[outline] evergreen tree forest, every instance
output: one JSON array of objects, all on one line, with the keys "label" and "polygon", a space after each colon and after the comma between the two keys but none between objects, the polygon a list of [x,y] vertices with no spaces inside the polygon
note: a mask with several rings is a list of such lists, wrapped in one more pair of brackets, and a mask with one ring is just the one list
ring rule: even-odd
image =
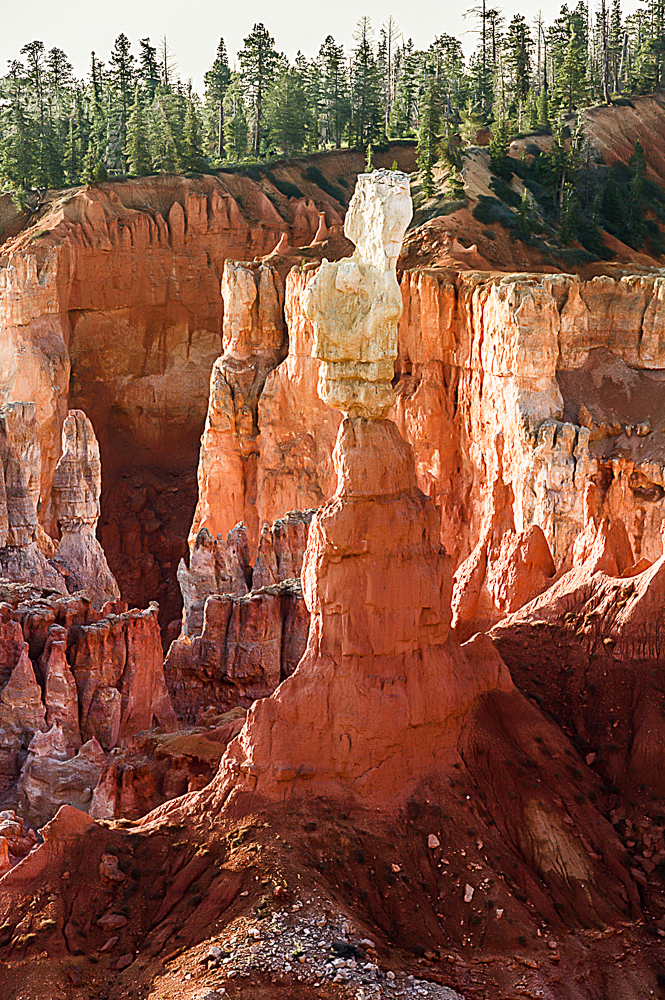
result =
[{"label": "evergreen tree forest", "polygon": [[[91,53],[88,75],[78,79],[65,52],[34,40],[25,44],[0,80],[0,190],[10,190],[21,204],[30,191],[98,182],[113,177],[250,167],[278,156],[292,156],[348,146],[369,152],[394,139],[417,140],[424,194],[434,194],[434,165],[445,163],[449,177],[449,194],[462,194],[460,149],[475,143],[479,129],[490,128],[492,164],[499,194],[506,191],[506,153],[510,137],[518,133],[554,133],[553,152],[537,158],[527,180],[542,210],[568,238],[581,237],[579,180],[588,143],[578,112],[592,105],[629,102],[631,97],[659,89],[665,76],[665,4],[660,0],[644,0],[640,11],[624,17],[620,0],[598,0],[594,10],[583,0],[573,7],[563,5],[551,24],[506,13],[482,0],[464,15],[476,41],[474,52],[466,58],[460,40],[443,32],[425,49],[416,49],[391,17],[377,30],[365,16],[358,22],[350,52],[328,35],[310,57],[299,52],[292,63],[278,50],[267,26],[255,24],[233,59],[221,37],[206,74],[203,94],[181,79],[167,39],[133,41],[121,33],[108,54]],[[646,238],[637,207],[646,185],[640,150],[626,176],[605,176],[590,205],[588,178],[582,215],[590,221],[601,218],[636,246]],[[530,229],[528,206],[512,205],[517,230]],[[501,211],[494,204],[479,206],[489,221]]]}]

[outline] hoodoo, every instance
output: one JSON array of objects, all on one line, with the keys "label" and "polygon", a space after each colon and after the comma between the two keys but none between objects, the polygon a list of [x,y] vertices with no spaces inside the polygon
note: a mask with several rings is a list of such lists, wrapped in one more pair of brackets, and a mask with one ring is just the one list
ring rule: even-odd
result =
[{"label": "hoodoo", "polygon": [[475,697],[483,690],[513,688],[508,672],[487,639],[480,638],[465,653],[450,632],[450,564],[439,542],[434,503],[417,488],[413,452],[387,414],[394,402],[392,383],[401,301],[395,268],[403,235],[412,215],[408,176],[381,169],[360,178],[346,217],[345,234],[357,245],[354,256],[331,263],[324,261],[305,294],[305,310],[315,325],[314,355],[322,360],[319,382],[320,398],[344,413],[333,455],[338,489],[312,520],[302,575],[305,600],[312,617],[307,650],[295,673],[271,697],[252,706],[246,725],[223,759],[221,775],[231,788],[276,798],[291,794],[349,794],[386,798],[403,796],[412,782],[437,765],[453,747]]}]

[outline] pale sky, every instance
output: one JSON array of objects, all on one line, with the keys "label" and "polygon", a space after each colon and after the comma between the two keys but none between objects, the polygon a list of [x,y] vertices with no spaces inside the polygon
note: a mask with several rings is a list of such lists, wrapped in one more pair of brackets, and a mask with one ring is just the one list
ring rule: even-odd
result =
[{"label": "pale sky", "polygon": [[[376,31],[391,14],[405,38],[412,37],[417,48],[426,48],[436,34],[445,32],[462,38],[466,53],[473,49],[472,20],[462,18],[464,9],[475,6],[480,0],[463,0],[459,3],[423,0],[322,0],[195,0],[189,4],[183,0],[0,0],[0,73],[6,72],[7,61],[19,57],[20,48],[27,42],[40,38],[48,49],[57,45],[67,53],[78,77],[88,73],[92,49],[106,63],[115,38],[122,31],[130,38],[136,55],[139,38],[150,36],[153,46],[165,34],[173,51],[182,81],[191,78],[196,89],[202,91],[203,75],[212,63],[220,35],[225,38],[231,62],[255,22],[263,22],[275,39],[277,48],[292,60],[299,48],[311,59],[328,33],[349,49],[358,17],[369,15]],[[531,21],[541,8],[546,24],[553,20],[562,4],[555,0],[518,0],[501,8],[508,19],[519,10]],[[638,7],[637,0],[624,0],[624,14]]]}]

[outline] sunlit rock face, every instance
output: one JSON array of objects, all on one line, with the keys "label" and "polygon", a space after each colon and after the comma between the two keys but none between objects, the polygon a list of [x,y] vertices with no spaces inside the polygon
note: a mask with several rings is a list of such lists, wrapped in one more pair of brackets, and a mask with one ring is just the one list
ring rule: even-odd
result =
[{"label": "sunlit rock face", "polygon": [[47,560],[39,547],[40,532],[37,515],[40,488],[41,456],[35,413],[35,404],[31,402],[12,402],[0,406],[0,576],[13,581],[48,587],[66,594],[63,576]]},{"label": "sunlit rock face", "polygon": [[[323,264],[307,293],[305,309],[316,329],[315,355],[324,358],[337,357],[319,382],[319,396],[345,412],[332,457],[337,479],[336,492],[312,518],[302,572],[303,591],[311,619],[307,649],[295,672],[270,697],[254,703],[242,730],[223,758],[218,781],[223,793],[254,791],[275,798],[306,792],[349,793],[384,800],[399,795],[435,764],[436,755],[449,753],[480,692],[513,689],[502,659],[482,640],[464,652],[450,631],[450,565],[439,541],[436,508],[417,486],[413,451],[393,421],[385,419],[401,304],[393,267],[411,210],[407,178],[398,173],[379,172],[359,180],[347,233],[358,238],[356,256],[337,265]],[[373,356],[383,368],[368,367]]]},{"label": "sunlit rock face", "polygon": [[318,391],[323,401],[348,415],[372,418],[386,417],[395,400],[391,382],[397,353],[397,324],[403,307],[395,270],[403,236],[413,214],[407,175],[397,172],[379,170],[360,176],[345,220],[345,235],[357,245],[354,256],[332,263],[324,261],[305,295],[303,306],[306,316],[314,323],[315,337],[313,355],[321,360]]},{"label": "sunlit rock face", "polygon": [[53,562],[66,578],[67,589],[72,593],[82,591],[99,609],[107,601],[112,601],[121,597],[118,585],[108,566],[105,554],[96,536],[97,524],[100,516],[101,466],[98,443],[91,422],[81,410],[71,410],[64,421],[62,437],[62,454],[55,471],[52,492],[54,511],[62,536]]}]

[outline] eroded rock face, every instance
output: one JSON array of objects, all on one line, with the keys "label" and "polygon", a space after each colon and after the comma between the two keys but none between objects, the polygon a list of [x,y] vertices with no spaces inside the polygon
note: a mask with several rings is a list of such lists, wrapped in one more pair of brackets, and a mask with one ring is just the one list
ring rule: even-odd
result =
[{"label": "eroded rock face", "polygon": [[69,411],[63,425],[62,440],[62,453],[55,470],[52,488],[52,501],[54,513],[61,532],[61,539],[53,561],[65,577],[69,593],[83,592],[98,609],[105,603],[120,598],[120,592],[116,581],[109,569],[105,554],[95,534],[100,513],[99,499],[101,491],[101,467],[98,444],[90,421],[81,410]]},{"label": "eroded rock face", "polygon": [[[407,271],[400,280],[404,311],[400,320],[392,417],[414,449],[418,485],[440,508],[441,540],[481,603],[474,610],[466,597],[467,629],[486,626],[546,586],[552,574],[547,548],[556,569],[561,567],[572,544],[585,527],[584,491],[589,483],[596,484],[595,516],[623,521],[636,561],[657,558],[665,497],[665,458],[654,417],[662,360],[637,345],[649,340],[660,309],[659,279],[652,276],[627,279],[601,278],[586,282],[572,276],[490,276],[470,272],[459,276]],[[319,506],[336,486],[331,454],[340,419],[318,396],[319,363],[313,322],[308,317],[317,273],[295,269],[286,279],[285,312],[289,333],[289,356],[268,375],[258,402],[259,434],[255,441],[256,492],[250,506],[235,505],[226,513],[220,505],[216,530],[226,534],[238,520],[273,521],[287,508]],[[492,528],[495,493],[509,490],[504,521]],[[215,496],[224,496],[221,477],[214,489],[203,479],[201,488]],[[490,561],[491,596],[483,580],[488,553]],[[216,446],[211,438],[207,464],[214,467]],[[255,536],[249,533],[250,560],[255,557]],[[332,298],[353,297],[330,286]],[[503,531],[512,531],[512,543],[499,541]],[[507,574],[513,582],[507,587],[498,580]]]},{"label": "eroded rock face", "polygon": [[19,803],[25,798],[25,807],[20,810],[30,822],[40,827],[53,818],[61,806],[67,804],[86,812],[90,809],[93,792],[99,781],[105,761],[105,753],[97,741],[93,739],[84,744],[74,757],[68,756],[64,738],[59,727],[55,726],[46,733],[37,733],[28,747],[28,756],[21,772],[16,790]]},{"label": "eroded rock face", "polygon": [[310,523],[315,511],[311,509],[306,511],[294,510],[290,511],[270,525],[264,522],[261,534],[256,562],[252,570],[252,589],[256,590],[286,581],[300,578]]},{"label": "eroded rock face", "polygon": [[242,726],[246,712],[242,709],[236,709],[214,720],[217,724],[210,726],[210,713],[206,718],[207,727],[184,727],[178,732],[167,734],[160,732],[138,735],[129,748],[115,750],[110,754],[93,795],[89,811],[92,818],[123,818],[135,819],[144,815],[160,803],[205,787],[213,777],[228,743],[235,737]]},{"label": "eroded rock face", "polygon": [[71,665],[79,696],[79,716],[83,740],[96,738],[104,749],[127,744],[136,733],[158,725],[167,729],[175,728],[176,720],[164,681],[161,646],[157,616],[157,606],[153,603],[147,611],[133,610],[120,615],[111,615],[98,621],[78,627],[75,644],[70,651]]},{"label": "eroded rock face", "polygon": [[[520,686],[530,694],[537,692],[539,702],[559,716],[566,711],[574,735],[597,774],[631,796],[640,791],[656,797],[665,793],[661,762],[665,739],[665,721],[662,710],[663,659],[665,632],[663,625],[665,554],[645,569],[625,566],[631,558],[625,529],[620,522],[590,520],[573,553],[572,566],[543,593],[495,626],[490,634],[498,650],[511,667]],[[527,673],[524,664],[532,664]]]},{"label": "eroded rock face", "polygon": [[190,544],[202,528],[207,528],[211,534],[226,533],[240,520],[246,524],[251,547],[255,550],[258,540],[259,523],[256,508],[256,472],[258,456],[258,401],[269,373],[283,360],[288,347],[283,317],[283,286],[278,271],[265,264],[239,264],[227,261],[222,282],[222,293],[225,305],[224,326],[224,352],[213,367],[206,424],[202,439],[198,474],[199,498],[190,536]]},{"label": "eroded rock face", "polygon": [[165,675],[178,717],[195,722],[202,711],[212,707],[220,713],[237,706],[249,707],[255,699],[270,696],[283,679],[293,672],[305,650],[309,625],[309,616],[298,580],[290,579],[274,585],[264,586],[245,595],[213,594],[207,597],[200,635],[182,637],[172,642],[164,664]]},{"label": "eroded rock face", "polygon": [[65,591],[64,580],[54,567],[50,565],[38,546],[39,531],[37,513],[40,491],[41,457],[38,439],[34,403],[17,402],[4,404],[0,409],[0,527],[0,574],[11,580]]},{"label": "eroded rock face", "polygon": [[256,789],[263,795],[280,798],[287,794],[350,788],[362,795],[384,798],[407,786],[423,766],[422,748],[434,739],[442,752],[458,738],[458,727],[480,690],[512,686],[500,660],[485,650],[469,659],[450,635],[450,566],[439,544],[436,509],[416,486],[412,452],[391,421],[346,418],[342,425],[334,458],[339,478],[338,493],[313,517],[303,571],[304,596],[312,617],[307,651],[294,674],[270,697],[252,705],[247,723],[223,760],[220,780]]},{"label": "eroded rock face", "polygon": [[[221,348],[223,303],[218,292],[225,260],[269,253],[296,221],[295,244],[309,243],[318,229],[318,212],[313,202],[303,203],[297,220],[280,214],[254,182],[230,176],[225,184],[212,177],[199,181],[164,177],[80,190],[60,200],[40,221],[40,242],[27,232],[5,246],[0,267],[0,401],[33,400],[42,459],[40,488],[42,524],[53,534],[56,526],[49,501],[53,476],[60,451],[62,425],[70,406],[84,410],[98,430],[105,472],[102,542],[128,601],[138,604],[158,595],[165,624],[180,613],[179,596],[175,575],[197,499],[193,460],[205,418],[211,367]],[[163,510],[155,510],[155,497],[148,494],[145,519],[134,510],[134,480],[149,493],[154,481]],[[330,205],[329,223],[342,223]],[[180,491],[175,503],[169,503],[172,488]],[[233,194],[237,194],[251,217],[246,216]]]},{"label": "eroded rock face", "polygon": [[359,177],[345,220],[345,235],[356,244],[356,254],[333,263],[323,261],[302,302],[305,314],[313,323],[315,332],[314,355],[323,362],[319,374],[318,394],[323,401],[349,415],[371,418],[385,417],[395,401],[391,383],[397,350],[397,324],[402,306],[395,268],[405,230],[412,217],[412,206],[407,175],[392,171],[380,170]]},{"label": "eroded rock face", "polygon": [[42,825],[66,802],[87,810],[105,762],[105,752],[130,743],[136,733],[159,725],[165,732],[177,725],[164,680],[160,636],[154,604],[148,611],[123,612],[118,606],[108,603],[100,613],[85,598],[57,596],[50,592],[0,580],[0,795],[31,822]]},{"label": "eroded rock face", "polygon": [[[302,576],[305,598],[312,617],[307,649],[296,670],[271,697],[254,703],[242,731],[223,758],[218,783],[227,796],[234,786],[276,799],[304,790],[339,794],[342,788],[370,797],[389,798],[404,791],[423,771],[422,747],[437,744],[434,756],[454,746],[464,720],[481,691],[513,688],[501,660],[481,640],[468,659],[450,633],[450,566],[439,543],[435,505],[417,488],[413,453],[392,421],[381,419],[382,407],[371,410],[379,419],[344,417],[333,456],[338,491],[315,515],[310,528]],[[328,356],[328,342],[334,347],[338,331],[329,327],[326,305],[336,315],[336,298],[317,293],[318,355]],[[358,245],[358,267],[372,267],[377,254],[376,240],[382,241],[387,259],[393,258],[392,230],[381,229],[367,245]],[[368,379],[355,377],[344,385],[344,410],[356,414],[356,404],[366,407]],[[351,319],[367,314],[367,299],[359,285],[346,299]],[[382,205],[383,190],[373,193],[382,218],[390,218],[390,206]],[[349,353],[363,356],[364,344],[349,339]],[[397,185],[392,194],[399,208],[404,191]],[[329,384],[319,382],[320,396],[329,397]],[[375,334],[379,341],[390,324]]]},{"label": "eroded rock face", "polygon": [[248,707],[255,698],[269,696],[284,678],[292,673],[305,650],[310,615],[303,601],[300,578],[309,527],[314,511],[291,511],[272,525],[264,524],[255,566],[249,565],[249,550],[244,525],[236,525],[225,542],[222,536],[212,539],[205,528],[199,532],[188,569],[182,563],[178,570],[184,600],[183,635],[171,645],[165,663],[166,676],[178,716],[192,722],[208,707],[222,713],[237,705]]},{"label": "eroded rock face", "polygon": [[548,587],[555,573],[555,567],[547,541],[540,526],[533,525],[525,531],[516,533],[514,521],[514,497],[511,488],[499,477],[493,481],[491,497],[486,501],[486,515],[479,540],[471,553],[455,572],[452,597],[452,622],[458,636],[463,640],[478,632],[484,632],[508,613],[517,609]]},{"label": "eroded rock face", "polygon": [[[395,405],[390,414],[414,449],[418,484],[441,510],[441,539],[458,566],[471,554],[486,528],[496,483],[511,489],[512,530],[521,537],[536,527],[542,530],[556,567],[562,566],[569,548],[585,526],[584,495],[587,484],[596,484],[596,515],[623,520],[636,560],[658,558],[665,499],[665,454],[660,442],[658,392],[665,364],[654,333],[662,311],[661,279],[651,275],[626,278],[601,277],[588,281],[567,275],[490,276],[471,272],[455,276],[416,271],[403,274],[401,287],[404,309],[399,325]],[[329,457],[337,424],[331,421],[317,395],[318,361],[307,358],[315,339],[306,311],[312,275],[293,271],[287,278],[285,297],[290,343],[288,359],[269,376],[259,403],[258,513],[261,518],[272,519],[288,506],[311,506],[335,488]]]},{"label": "eroded rock face", "polygon": [[221,534],[214,539],[205,527],[198,532],[191,554],[188,568],[182,559],[178,568],[178,578],[183,596],[183,630],[185,635],[197,635],[202,631],[205,603],[210,594],[246,594],[251,586],[252,573],[249,557],[247,532],[244,524],[239,523],[230,531],[226,541]]}]

